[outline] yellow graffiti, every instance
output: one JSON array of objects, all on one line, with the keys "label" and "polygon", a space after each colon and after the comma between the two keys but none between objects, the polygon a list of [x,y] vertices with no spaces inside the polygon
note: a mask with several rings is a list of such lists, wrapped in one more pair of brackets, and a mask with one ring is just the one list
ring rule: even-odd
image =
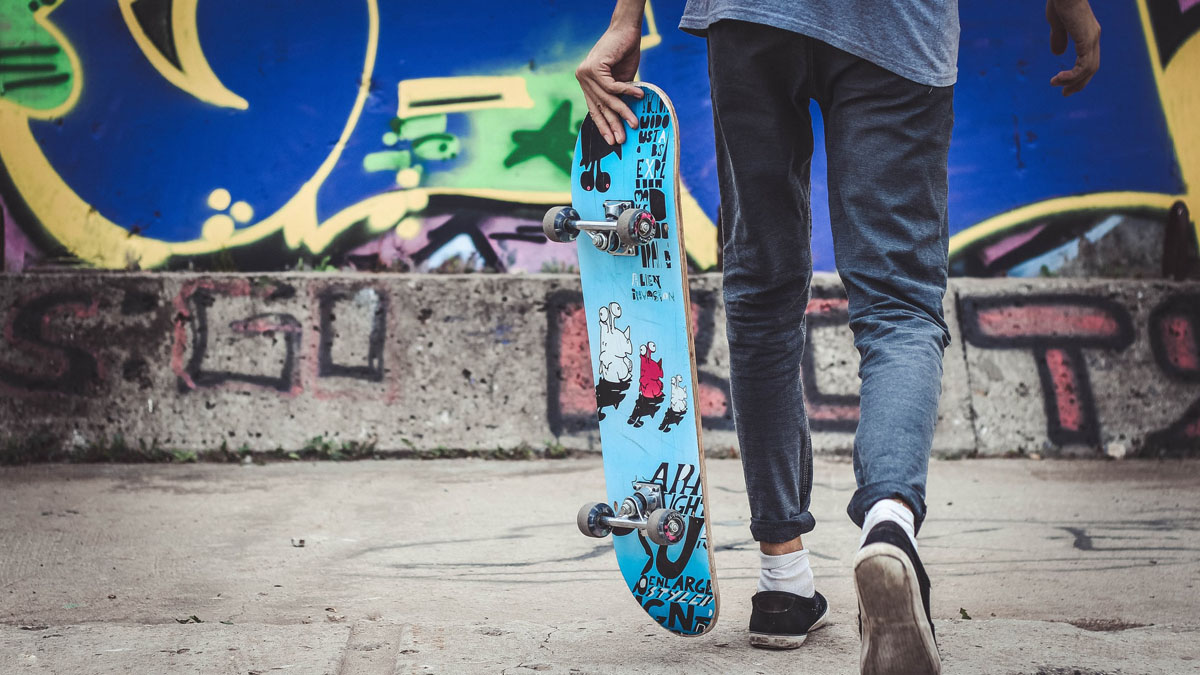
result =
[{"label": "yellow graffiti", "polygon": [[[217,213],[205,219],[198,239],[175,243],[139,236],[104,215],[84,200],[59,175],[33,135],[30,120],[65,117],[78,101],[84,78],[79,56],[65,35],[50,22],[49,14],[64,3],[38,8],[33,18],[60,44],[74,72],[70,91],[63,103],[50,110],[34,110],[0,99],[0,161],[13,168],[9,173],[17,192],[50,235],[83,261],[102,268],[155,268],[163,265],[173,256],[197,256],[249,244],[280,231],[287,247],[322,251],[350,227],[362,225],[375,234],[394,228],[398,235],[412,237],[419,233],[420,215],[427,208],[431,195],[476,197],[522,205],[550,206],[570,201],[569,192],[489,189],[421,188],[393,191],[365,199],[319,222],[317,216],[317,193],[337,163],[365,107],[379,43],[379,0],[366,0],[369,23],[366,51],[355,100],[336,143],[315,172],[282,207],[253,224],[254,210],[246,202],[235,202],[227,189],[218,187],[209,194],[208,203]],[[175,0],[171,24],[181,66],[175,66],[159,51],[141,28],[132,10],[136,0],[117,0],[120,11],[139,48],[160,74],[175,86],[210,104],[246,110],[249,103],[224,87],[210,67],[201,48],[195,24],[198,0]],[[410,79],[398,86],[400,118],[499,108],[534,108],[524,77],[479,77]],[[685,186],[680,195],[681,212],[689,242],[688,253],[699,266],[708,268],[716,263],[716,228]],[[649,7],[643,49],[662,42]]]},{"label": "yellow graffiti", "polygon": [[716,227],[681,179],[680,211],[685,237],[686,253],[701,270],[716,266],[718,246]]},{"label": "yellow graffiti", "polygon": [[[306,244],[313,251],[321,250],[345,227],[332,219],[327,226],[317,220],[317,192],[338,161],[364,107],[375,62],[379,36],[378,0],[366,0],[369,21],[366,51],[355,102],[338,140],[317,170],[282,207],[261,221],[243,229],[230,232],[228,216],[209,222],[208,236],[188,242],[170,243],[133,234],[104,216],[78,196],[55,170],[34,137],[29,124],[29,119],[64,115],[78,98],[82,71],[77,57],[66,37],[45,19],[51,8],[40,10],[36,18],[59,42],[70,57],[75,73],[74,88],[67,103],[42,113],[10,105],[0,105],[0,134],[5,140],[0,146],[0,159],[8,166],[21,168],[10,172],[14,187],[50,234],[83,261],[104,268],[154,268],[162,265],[173,255],[195,256],[250,244],[282,229],[286,244],[293,249]],[[248,214],[246,209],[239,207],[235,217]]]},{"label": "yellow graffiti", "polygon": [[534,102],[528,93],[525,78],[518,76],[470,76],[458,77],[427,78],[404,80],[398,84],[398,117],[404,118],[499,108],[533,108]]},{"label": "yellow graffiti", "polygon": [[[1200,70],[1200,33],[1194,33],[1176,52],[1164,70],[1159,59],[1151,24],[1146,0],[1139,0],[1138,6],[1151,64],[1168,129],[1174,143],[1175,152],[1185,187],[1184,200],[1200,196],[1200,127],[1195,123],[1200,116],[1200,88],[1197,84],[1197,74]],[[1200,241],[1200,218],[1194,218],[1196,236]]]},{"label": "yellow graffiti", "polygon": [[1051,199],[1027,205],[985,220],[952,236],[949,243],[950,254],[954,255],[973,243],[1005,231],[1013,227],[1035,220],[1065,213],[1089,210],[1104,210],[1141,208],[1168,209],[1179,197],[1167,194],[1131,191],[1098,193]]},{"label": "yellow graffiti", "polygon": [[647,33],[641,37],[640,47],[643,51],[659,45],[662,41],[662,37],[658,30],[651,4],[652,3],[647,0],[644,13]]},{"label": "yellow graffiti", "polygon": [[135,235],[104,217],[75,193],[57,174],[32,134],[27,115],[4,107],[0,112],[0,134],[5,140],[0,146],[0,155],[6,165],[20,168],[9,173],[16,190],[49,231],[75,255],[87,262],[102,267],[112,268],[149,267],[162,264],[170,254],[165,243]]},{"label": "yellow graffiti", "polygon": [[243,110],[248,108],[247,101],[225,87],[211,68],[200,44],[196,18],[199,0],[173,0],[170,6],[171,33],[180,66],[171,63],[146,34],[134,13],[133,5],[140,0],[117,0],[121,13],[127,27],[139,48],[153,67],[172,84],[200,100],[219,106]]}]

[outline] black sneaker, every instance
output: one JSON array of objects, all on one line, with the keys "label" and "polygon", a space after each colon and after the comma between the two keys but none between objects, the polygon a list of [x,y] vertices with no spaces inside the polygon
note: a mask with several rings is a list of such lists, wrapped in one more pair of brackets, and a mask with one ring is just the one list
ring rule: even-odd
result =
[{"label": "black sneaker", "polygon": [[929,609],[930,582],[909,537],[897,523],[884,521],[871,529],[862,547],[854,559],[854,578],[860,614],[861,649],[860,666],[862,675],[939,675],[940,659]]},{"label": "black sneaker", "polygon": [[781,591],[760,591],[752,597],[752,612],[749,625],[751,646],[772,649],[793,649],[802,645],[809,632],[825,625],[828,613],[828,602],[818,591],[812,598]]}]

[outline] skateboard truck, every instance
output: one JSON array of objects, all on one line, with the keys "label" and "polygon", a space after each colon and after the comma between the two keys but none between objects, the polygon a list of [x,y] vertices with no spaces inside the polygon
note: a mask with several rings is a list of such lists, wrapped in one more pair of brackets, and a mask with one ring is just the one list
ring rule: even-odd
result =
[{"label": "skateboard truck", "polygon": [[635,256],[637,247],[650,242],[656,235],[656,222],[653,216],[644,209],[634,208],[631,200],[604,201],[605,221],[590,221],[581,219],[579,213],[569,206],[555,207],[548,211],[543,220],[543,231],[549,240],[561,243],[570,243],[582,232],[587,232],[597,249],[614,255]]},{"label": "skateboard truck", "polygon": [[686,530],[686,523],[681,513],[673,509],[664,508],[662,489],[658,484],[634,481],[634,493],[625,498],[618,511],[614,513],[613,508],[606,503],[588,503],[583,505],[577,515],[577,525],[585,536],[600,538],[606,536],[615,530],[625,530],[621,534],[636,529],[643,530],[649,540],[658,545],[671,545],[682,541]]}]

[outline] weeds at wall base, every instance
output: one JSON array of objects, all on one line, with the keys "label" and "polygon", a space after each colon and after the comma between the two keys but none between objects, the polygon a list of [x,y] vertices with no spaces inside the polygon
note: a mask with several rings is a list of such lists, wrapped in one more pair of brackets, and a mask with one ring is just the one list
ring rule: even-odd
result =
[{"label": "weeds at wall base", "polygon": [[393,459],[419,459],[423,460],[469,458],[492,460],[553,460],[597,456],[596,452],[572,450],[555,441],[547,442],[540,448],[525,444],[509,448],[501,447],[483,451],[439,446],[431,450],[420,450],[406,438],[399,439],[404,448],[395,450],[380,450],[375,439],[363,441],[337,441],[318,436],[311,439],[298,449],[290,450],[281,447],[265,451],[252,449],[245,444],[233,449],[224,441],[214,450],[189,450],[166,447],[156,440],[131,442],[120,434],[87,441],[66,438],[48,431],[41,431],[29,436],[0,436],[0,466],[13,466],[46,463],[221,463],[264,464],[270,462],[310,461],[349,461]]}]

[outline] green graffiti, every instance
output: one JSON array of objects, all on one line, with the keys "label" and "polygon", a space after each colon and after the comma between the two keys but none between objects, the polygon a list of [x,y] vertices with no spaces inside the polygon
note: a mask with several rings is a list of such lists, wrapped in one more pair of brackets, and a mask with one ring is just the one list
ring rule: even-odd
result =
[{"label": "green graffiti", "polygon": [[27,0],[0,0],[0,71],[0,98],[25,108],[38,111],[51,110],[67,101],[71,92],[72,69],[67,54],[56,38],[35,19],[35,11],[44,14],[49,11],[46,7],[54,4],[54,0],[31,1]]},{"label": "green graffiti", "polygon": [[413,151],[417,158],[428,161],[450,160],[457,156],[460,148],[460,141],[455,137],[448,134],[433,134],[413,140]]},{"label": "green graffiti", "polygon": [[390,171],[394,172],[409,168],[411,164],[412,153],[406,149],[397,151],[382,151],[370,153],[363,158],[363,168],[368,172]]},{"label": "green graffiti", "polygon": [[391,122],[391,130],[398,140],[412,140],[429,135],[446,133],[448,121],[446,115],[429,115],[427,116],[413,117],[405,119],[393,118]]},{"label": "green graffiti", "polygon": [[575,143],[576,134],[571,125],[571,101],[567,100],[562,102],[542,127],[537,130],[518,130],[512,132],[512,140],[517,146],[505,159],[503,164],[506,169],[536,157],[544,157],[569,176],[571,172],[571,161]]},{"label": "green graffiti", "polygon": [[443,169],[433,170],[438,166],[430,163],[422,184],[432,187],[459,189],[483,188],[523,192],[532,189],[544,191],[570,191],[570,161],[578,128],[586,111],[577,81],[574,76],[575,59],[568,59],[556,65],[539,64],[536,71],[525,68],[517,71],[490,73],[498,75],[520,75],[524,80],[534,107],[491,108],[462,113],[469,129],[457,137],[460,142],[459,161]]},{"label": "green graffiti", "polygon": [[425,163],[450,160],[457,156],[461,148],[460,140],[447,132],[447,117],[442,114],[405,119],[393,118],[390,124],[391,130],[383,135],[382,142],[388,146],[399,146],[404,149],[372,152],[363,158],[363,169],[368,172],[387,171],[397,173],[396,182],[402,187],[410,188],[417,186],[425,172]]}]

